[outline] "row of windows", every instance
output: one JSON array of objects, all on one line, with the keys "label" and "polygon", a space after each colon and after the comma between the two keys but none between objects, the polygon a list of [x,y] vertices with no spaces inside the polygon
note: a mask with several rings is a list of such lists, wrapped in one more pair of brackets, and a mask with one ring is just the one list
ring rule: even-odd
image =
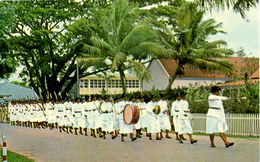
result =
[{"label": "row of windows", "polygon": [[[105,80],[95,79],[91,79],[89,80],[80,80],[80,88],[89,88],[90,85],[90,88],[105,88],[106,82]],[[138,88],[140,87],[139,80],[125,80],[126,89],[127,88]],[[122,88],[122,85],[120,80],[112,80],[108,82],[108,88]]]}]

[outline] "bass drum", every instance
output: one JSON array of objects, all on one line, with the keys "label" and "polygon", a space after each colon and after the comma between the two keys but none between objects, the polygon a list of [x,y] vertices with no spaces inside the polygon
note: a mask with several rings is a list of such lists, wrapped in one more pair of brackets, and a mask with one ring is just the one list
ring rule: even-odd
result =
[{"label": "bass drum", "polygon": [[124,108],[123,114],[123,118],[126,124],[136,124],[139,120],[140,113],[139,113],[140,111],[138,107],[137,106],[133,106],[129,104],[127,104]]}]

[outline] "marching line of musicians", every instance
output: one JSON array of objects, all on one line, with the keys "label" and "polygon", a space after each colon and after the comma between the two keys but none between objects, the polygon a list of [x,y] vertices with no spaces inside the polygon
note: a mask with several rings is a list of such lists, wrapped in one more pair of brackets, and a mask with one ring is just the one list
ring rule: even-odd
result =
[{"label": "marching line of musicians", "polygon": [[[44,103],[42,100],[14,101],[9,104],[8,109],[10,116],[11,125],[38,128],[45,128],[49,127],[51,129],[58,128],[60,132],[74,133],[76,135],[80,134],[88,136],[88,130],[94,138],[98,137],[106,139],[107,133],[111,134],[111,138],[113,139],[121,135],[121,141],[124,141],[124,137],[129,134],[132,141],[142,137],[143,133],[141,132],[142,128],[146,132],[145,136],[152,140],[152,134],[156,134],[156,140],[160,140],[163,138],[162,131],[166,132],[165,138],[171,138],[169,132],[171,129],[171,122],[174,122],[174,131],[176,135],[176,139],[182,144],[185,139],[183,134],[188,134],[191,144],[198,142],[192,138],[192,130],[191,123],[192,117],[190,113],[188,102],[186,100],[186,92],[181,92],[176,95],[176,100],[172,103],[169,113],[168,104],[163,93],[160,95],[160,99],[157,103],[156,96],[152,96],[150,101],[147,103],[144,102],[144,96],[142,96],[137,99],[134,97],[127,98],[127,94],[122,94],[121,98],[117,98],[111,103],[108,96],[105,96],[103,100],[102,100],[100,95],[85,96],[84,100],[80,98],[70,99],[68,96],[64,102],[61,96],[55,101],[50,101],[48,98]],[[124,109],[127,104],[138,107],[140,115],[137,124],[126,124],[123,117]],[[155,113],[155,109],[158,104],[161,110],[158,114]]]}]

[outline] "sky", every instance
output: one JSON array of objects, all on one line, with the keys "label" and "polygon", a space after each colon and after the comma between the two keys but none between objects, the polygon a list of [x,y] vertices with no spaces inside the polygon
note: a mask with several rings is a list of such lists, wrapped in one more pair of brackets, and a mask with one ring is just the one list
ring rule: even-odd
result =
[{"label": "sky", "polygon": [[[253,8],[250,9],[250,11],[246,11],[246,18],[243,19],[239,13],[235,13],[230,9],[209,12],[205,15],[205,19],[213,18],[215,19],[217,23],[223,23],[221,30],[223,30],[227,32],[227,34],[222,34],[220,33],[212,37],[210,37],[209,41],[217,40],[221,39],[226,41],[228,43],[228,47],[226,48],[230,48],[232,49],[236,52],[241,47],[245,50],[246,56],[251,57],[259,57],[259,4],[257,7]],[[21,81],[21,78],[18,78],[18,74],[21,70],[21,66],[20,68],[18,68],[16,73],[12,75],[9,81]],[[4,82],[2,81],[0,80],[0,82]]]},{"label": "sky", "polygon": [[221,10],[217,12],[207,13],[205,16],[206,19],[213,18],[215,19],[217,23],[218,23],[222,22],[223,24],[221,30],[223,30],[227,32],[227,34],[218,34],[209,39],[215,40],[219,40],[220,39],[225,40],[228,44],[228,48],[230,48],[236,51],[241,47],[245,49],[246,56],[251,57],[259,57],[259,6],[252,8],[246,12],[246,18],[243,19],[240,14],[241,13],[234,13],[231,9],[227,9],[224,11]]}]

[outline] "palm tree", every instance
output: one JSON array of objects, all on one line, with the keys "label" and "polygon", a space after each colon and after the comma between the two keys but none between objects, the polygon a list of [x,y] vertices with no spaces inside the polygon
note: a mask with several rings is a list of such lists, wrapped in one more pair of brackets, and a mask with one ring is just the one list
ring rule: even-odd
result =
[{"label": "palm tree", "polygon": [[195,0],[195,3],[201,8],[210,10],[215,7],[218,9],[221,8],[221,9],[225,8],[225,5],[228,8],[233,7],[233,11],[238,12],[240,13],[243,18],[245,18],[245,11],[250,9],[251,7],[255,7],[256,5],[259,1],[257,0]]},{"label": "palm tree", "polygon": [[221,23],[217,24],[214,19],[210,19],[203,21],[204,11],[198,11],[196,5],[190,3],[182,7],[178,13],[175,20],[176,24],[173,28],[173,32],[165,29],[162,33],[164,37],[164,42],[166,45],[166,47],[172,50],[172,58],[176,59],[177,67],[175,72],[171,78],[169,83],[166,89],[166,94],[171,88],[171,86],[175,79],[177,75],[183,74],[184,65],[187,65],[204,70],[213,70],[230,71],[235,67],[230,63],[223,60],[216,60],[224,56],[233,54],[234,53],[231,49],[221,48],[227,44],[224,40],[220,40],[209,42],[208,40],[207,42],[208,36],[216,34],[220,32],[223,33],[225,32],[216,29],[221,26]]},{"label": "palm tree", "polygon": [[125,70],[133,70],[139,78],[149,81],[151,77],[148,69],[144,64],[155,58],[168,53],[168,50],[159,44],[152,41],[153,39],[157,38],[157,34],[153,28],[150,25],[149,19],[140,19],[140,16],[138,15],[139,9],[138,5],[124,0],[118,0],[105,9],[96,8],[92,10],[92,20],[85,20],[87,28],[85,29],[92,31],[92,35],[89,42],[85,42],[82,57],[78,60],[81,64],[98,66],[108,67],[111,73],[118,72],[121,80],[123,92],[126,93],[125,78]]}]

